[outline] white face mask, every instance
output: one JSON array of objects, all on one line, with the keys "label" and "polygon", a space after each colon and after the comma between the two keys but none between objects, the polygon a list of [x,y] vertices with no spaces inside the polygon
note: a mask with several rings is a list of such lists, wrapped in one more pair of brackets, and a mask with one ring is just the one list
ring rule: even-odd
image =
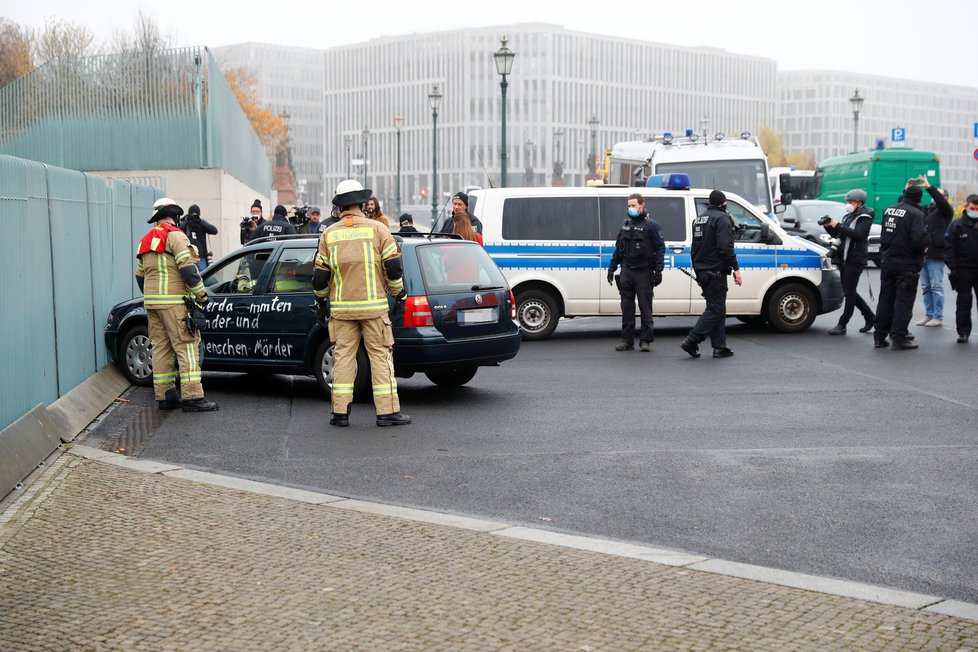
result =
[{"label": "white face mask", "polygon": [[848,215],[848,213],[852,213],[855,209],[854,205],[852,204],[847,203],[845,209],[845,211]]},{"label": "white face mask", "polygon": [[978,219],[978,211],[967,210],[966,213],[967,217],[968,217],[972,219]]}]

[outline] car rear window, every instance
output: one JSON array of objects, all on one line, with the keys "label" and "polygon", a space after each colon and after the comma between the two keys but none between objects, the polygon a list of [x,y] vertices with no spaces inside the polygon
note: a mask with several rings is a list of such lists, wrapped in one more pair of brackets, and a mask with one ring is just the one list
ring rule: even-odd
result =
[{"label": "car rear window", "polygon": [[481,246],[473,243],[461,242],[446,242],[416,247],[419,264],[427,293],[432,294],[470,290],[473,286],[490,287],[508,287],[504,277],[494,262]]}]

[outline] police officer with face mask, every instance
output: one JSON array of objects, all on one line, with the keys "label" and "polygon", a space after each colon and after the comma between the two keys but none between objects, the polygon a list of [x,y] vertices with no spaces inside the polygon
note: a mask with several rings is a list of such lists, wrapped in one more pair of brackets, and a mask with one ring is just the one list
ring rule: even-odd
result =
[{"label": "police officer with face mask", "polygon": [[978,295],[978,195],[972,194],[967,197],[963,216],[953,221],[945,234],[945,260],[950,271],[949,280],[951,287],[957,292],[956,311],[956,323],[958,335],[957,343],[967,343],[970,336],[972,324],[971,314],[972,308],[972,294]]},{"label": "police officer with face mask", "polygon": [[848,192],[845,197],[847,215],[842,221],[830,220],[823,227],[831,236],[840,240],[833,259],[840,269],[845,302],[843,312],[837,325],[828,331],[828,335],[845,335],[847,324],[858,306],[866,324],[858,330],[862,333],[869,333],[873,328],[875,316],[869,305],[858,293],[857,288],[859,279],[866,266],[868,258],[868,237],[873,218],[873,211],[864,207],[867,195],[863,189],[855,189]]},{"label": "police officer with face mask", "polygon": [[616,240],[615,248],[607,274],[609,285],[615,281],[615,272],[620,264],[622,271],[617,280],[621,300],[622,322],[622,338],[615,351],[634,351],[635,323],[635,302],[637,297],[641,316],[640,349],[644,352],[650,351],[653,338],[653,313],[652,309],[653,287],[661,283],[665,248],[658,223],[651,219],[646,211],[643,196],[637,192],[628,197],[628,217],[621,228]]},{"label": "police officer with face mask", "polygon": [[908,331],[926,244],[925,219],[920,207],[923,191],[916,179],[909,179],[901,201],[885,210],[882,219],[880,289],[875,322],[874,345],[877,349],[889,346],[888,336],[892,335],[893,348],[897,350],[918,348]]}]

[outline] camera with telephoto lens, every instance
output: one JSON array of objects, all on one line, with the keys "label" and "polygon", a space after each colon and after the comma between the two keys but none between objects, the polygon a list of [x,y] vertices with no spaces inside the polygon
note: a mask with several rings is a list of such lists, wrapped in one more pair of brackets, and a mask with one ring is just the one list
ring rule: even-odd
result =
[{"label": "camera with telephoto lens", "polygon": [[[840,238],[829,238],[826,234],[820,237],[824,241],[822,245],[828,247],[828,255],[830,259],[835,259],[838,253],[841,242]],[[833,219],[827,215],[825,215],[817,219],[817,225],[824,227],[828,225]]]},{"label": "camera with telephoto lens", "polygon": [[827,225],[828,223],[832,221],[832,218],[827,215],[821,216],[823,217],[818,218],[817,223],[818,225],[823,227]]},{"label": "camera with telephoto lens", "polygon": [[289,222],[298,227],[302,226],[309,222],[308,214],[310,207],[308,206],[301,206],[303,207],[294,206],[291,211],[288,217]]}]

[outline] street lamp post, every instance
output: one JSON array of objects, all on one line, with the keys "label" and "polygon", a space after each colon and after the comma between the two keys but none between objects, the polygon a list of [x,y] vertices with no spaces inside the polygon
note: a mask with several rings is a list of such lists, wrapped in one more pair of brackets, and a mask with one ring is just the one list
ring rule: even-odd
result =
[{"label": "street lamp post", "polygon": [[555,159],[553,165],[553,175],[552,186],[563,185],[563,162],[561,152],[561,145],[565,130],[559,127],[554,130]]},{"label": "street lamp post", "polygon": [[404,121],[404,117],[400,114],[394,115],[394,121],[396,133],[396,212],[399,217],[402,211],[401,190],[401,127]]},{"label": "street lamp post", "polygon": [[524,186],[532,187],[534,185],[535,175],[533,168],[533,151],[534,143],[532,139],[526,140],[524,145],[525,155],[525,173]]},{"label": "street lamp post", "polygon": [[858,88],[856,89],[853,96],[848,100],[852,108],[854,125],[853,152],[858,151],[858,126],[859,116],[864,100],[864,98],[860,96]]},{"label": "street lamp post", "polygon": [[351,146],[352,138],[349,134],[344,136],[344,141],[346,153],[347,167],[347,173],[346,178],[351,180],[352,176],[352,169]]},{"label": "street lamp post", "polygon": [[506,93],[508,85],[507,76],[511,74],[515,53],[507,48],[508,39],[504,36],[501,40],[501,48],[493,54],[498,73],[501,77],[500,85],[502,98],[501,113],[501,140],[500,163],[501,168],[500,187],[507,187],[507,162],[508,158],[506,140]]},{"label": "street lamp post", "polygon": [[362,132],[363,144],[363,188],[369,188],[368,177],[368,142],[369,130],[365,127]]},{"label": "street lamp post", "polygon": [[591,172],[596,174],[597,164],[596,134],[599,121],[596,115],[592,115],[588,122],[591,134],[591,162],[589,166]]},{"label": "street lamp post", "polygon": [[433,123],[432,142],[432,161],[433,169],[431,198],[432,196],[432,208],[431,225],[433,229],[436,223],[438,210],[438,192],[437,169],[437,122],[438,110],[443,96],[442,95],[437,84],[434,84],[428,96],[430,106],[432,110]]}]

